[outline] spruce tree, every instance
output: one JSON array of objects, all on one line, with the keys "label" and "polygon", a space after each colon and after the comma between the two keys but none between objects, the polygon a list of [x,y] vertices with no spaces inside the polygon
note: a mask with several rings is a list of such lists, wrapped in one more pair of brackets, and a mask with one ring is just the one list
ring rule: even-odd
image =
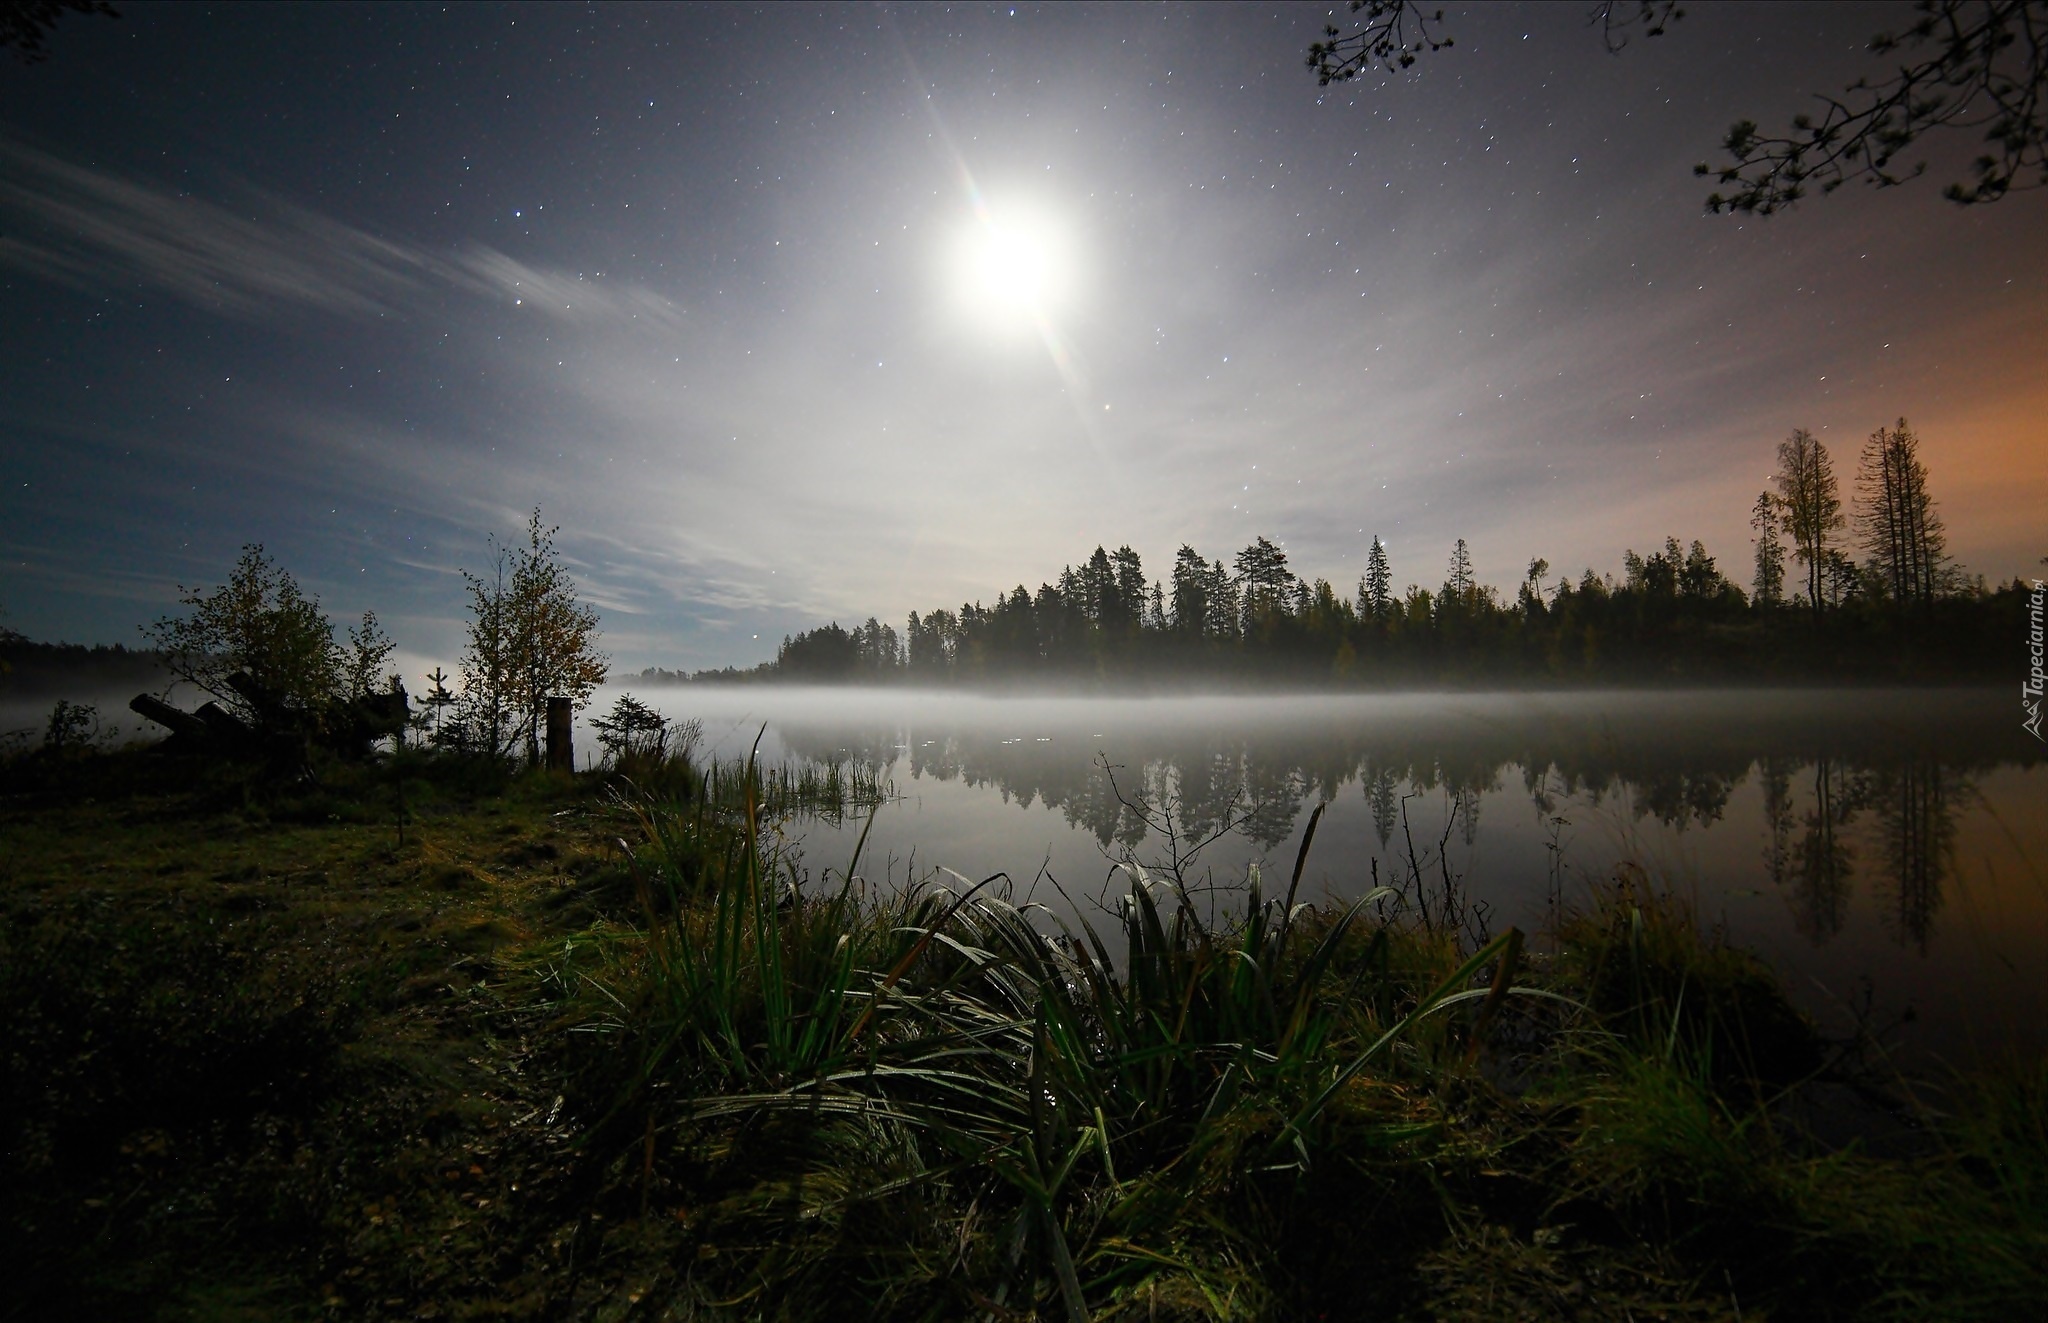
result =
[{"label": "spruce tree", "polygon": [[1750,525],[1754,531],[1755,563],[1752,590],[1752,602],[1759,607],[1773,607],[1782,603],[1784,579],[1784,551],[1780,538],[1779,507],[1769,492],[1760,492],[1752,511]]},{"label": "spruce tree", "polygon": [[1375,534],[1368,556],[1366,572],[1360,582],[1360,616],[1378,623],[1385,623],[1392,611],[1391,575],[1389,562],[1382,539]]}]

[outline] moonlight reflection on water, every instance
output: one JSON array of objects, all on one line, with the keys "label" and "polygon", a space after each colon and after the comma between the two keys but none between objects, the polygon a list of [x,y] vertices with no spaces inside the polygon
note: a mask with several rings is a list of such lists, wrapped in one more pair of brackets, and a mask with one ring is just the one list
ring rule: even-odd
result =
[{"label": "moonlight reflection on water", "polygon": [[[1702,920],[1773,961],[1799,999],[1834,1029],[1865,1012],[1881,1023],[1912,1010],[1905,1037],[1914,1050],[1959,1057],[2008,1044],[2048,1044],[2038,957],[2048,946],[2048,772],[2002,691],[1682,691],[1099,698],[999,697],[942,692],[697,686],[638,693],[670,716],[702,720],[707,744],[722,756],[743,756],[764,724],[763,756],[863,762],[887,774],[900,798],[878,813],[861,871],[900,879],[944,866],[977,879],[1001,870],[1055,912],[1091,914],[1116,859],[1158,862],[1167,847],[1131,803],[1172,804],[1188,837],[1240,823],[1201,853],[1197,868],[1226,880],[1256,866],[1285,877],[1311,809],[1327,804],[1304,877],[1304,894],[1344,897],[1408,870],[1410,850],[1427,876],[1448,865],[1487,924],[1534,927],[1627,861],[1692,899]],[[812,871],[844,867],[861,824],[806,823],[795,829]]]}]

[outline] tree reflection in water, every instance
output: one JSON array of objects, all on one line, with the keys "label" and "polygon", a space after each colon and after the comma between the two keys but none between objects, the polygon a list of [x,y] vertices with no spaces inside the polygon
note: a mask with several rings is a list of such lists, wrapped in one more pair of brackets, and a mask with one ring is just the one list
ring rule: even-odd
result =
[{"label": "tree reflection in water", "polygon": [[1976,792],[1969,779],[1949,776],[1939,764],[1910,762],[1875,773],[1873,791],[1885,880],[1896,893],[1892,916],[1894,932],[1901,944],[1912,944],[1924,955],[1934,931],[1934,917],[1943,900],[1943,884],[1952,863],[1959,807]]},{"label": "tree reflection in water", "polygon": [[1369,760],[1361,772],[1361,779],[1370,810],[1376,836],[1383,850],[1389,846],[1396,819],[1399,781],[1394,772],[1385,766]]},{"label": "tree reflection in water", "polygon": [[1853,867],[1853,852],[1839,830],[1853,813],[1854,797],[1841,791],[1837,771],[1826,758],[1813,763],[1813,789],[1811,802],[1805,813],[1803,834],[1792,855],[1794,891],[1791,900],[1796,930],[1817,946],[1839,933],[1845,920]]},{"label": "tree reflection in water", "polygon": [[1332,802],[1355,779],[1381,850],[1403,855],[1403,801],[1422,793],[1444,802],[1443,831],[1471,848],[1481,839],[1481,800],[1514,772],[1550,841],[1552,890],[1556,891],[1564,802],[1656,821],[1673,832],[1712,828],[1726,819],[1731,799],[1753,779],[1761,806],[1764,870],[1806,942],[1822,946],[1843,933],[1861,869],[1896,942],[1925,952],[1951,876],[1959,813],[1976,798],[1973,777],[2015,757],[2010,732],[1958,698],[1675,695],[1661,708],[1639,695],[1634,719],[1611,719],[1595,710],[1567,720],[1540,704],[1498,700],[1502,715],[1460,716],[1451,705],[1350,722],[1296,714],[1286,722],[1231,724],[1232,703],[1216,703],[1214,720],[1131,719],[1113,726],[1114,704],[1091,710],[1097,729],[996,730],[961,722],[940,730],[879,723],[866,730],[818,723],[781,726],[782,741],[798,756],[869,763],[903,783],[903,775],[990,789],[1023,808],[1042,802],[1110,854],[1129,855],[1146,844],[1147,823],[1118,793],[1153,804],[1171,803],[1188,838],[1206,838],[1227,823],[1262,851],[1273,851],[1299,829],[1311,804]]}]

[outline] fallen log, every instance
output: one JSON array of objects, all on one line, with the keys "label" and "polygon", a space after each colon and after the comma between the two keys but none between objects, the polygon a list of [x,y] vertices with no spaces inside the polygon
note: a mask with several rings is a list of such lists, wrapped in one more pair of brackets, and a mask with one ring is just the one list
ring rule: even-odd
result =
[{"label": "fallen log", "polygon": [[209,700],[198,709],[195,715],[212,735],[229,743],[242,744],[253,740],[255,733],[246,723],[215,701]]},{"label": "fallen log", "polygon": [[204,720],[146,693],[135,695],[128,707],[139,715],[168,729],[175,735],[194,740],[208,740],[212,738],[212,731]]}]

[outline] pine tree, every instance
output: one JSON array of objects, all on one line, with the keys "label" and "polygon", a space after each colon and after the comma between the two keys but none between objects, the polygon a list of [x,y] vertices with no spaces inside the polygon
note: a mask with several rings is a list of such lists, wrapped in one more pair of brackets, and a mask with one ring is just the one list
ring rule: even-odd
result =
[{"label": "pine tree", "polygon": [[1218,559],[1212,562],[1208,573],[1206,597],[1208,606],[1207,632],[1213,637],[1221,639],[1235,639],[1238,635],[1239,604],[1236,590],[1222,562]]},{"label": "pine tree", "polygon": [[1390,566],[1384,545],[1379,536],[1375,535],[1368,554],[1366,574],[1361,578],[1359,592],[1359,608],[1361,617],[1384,625],[1393,609]]},{"label": "pine tree", "polygon": [[1470,607],[1474,597],[1474,577],[1471,557],[1466,539],[1461,537],[1456,540],[1445,585],[1445,596],[1463,607]]},{"label": "pine tree", "polygon": [[1115,572],[1105,548],[1098,545],[1080,572],[1079,579],[1083,608],[1089,621],[1099,626],[1109,626],[1119,617],[1118,585]]},{"label": "pine tree", "polygon": [[1723,582],[1714,557],[1708,554],[1701,540],[1693,539],[1679,571],[1679,583],[1681,594],[1686,598],[1703,601],[1716,596]]},{"label": "pine tree", "polygon": [[1265,537],[1260,536],[1236,556],[1235,567],[1243,595],[1244,630],[1248,635],[1259,617],[1283,613],[1288,609],[1290,590],[1295,577],[1289,569],[1286,553]]},{"label": "pine tree", "polygon": [[1141,623],[1147,593],[1144,573],[1139,555],[1129,545],[1123,545],[1109,558],[1114,572],[1116,603],[1114,621],[1117,627],[1127,630],[1134,629]]},{"label": "pine tree", "polygon": [[1183,544],[1176,554],[1172,575],[1172,624],[1175,631],[1187,636],[1200,636],[1208,631],[1209,599],[1209,580],[1208,565],[1192,546]]},{"label": "pine tree", "polygon": [[457,702],[457,696],[447,688],[447,682],[451,677],[438,664],[434,671],[424,676],[431,686],[421,700],[432,713],[429,741],[436,744],[441,742],[442,718],[445,709]]},{"label": "pine tree", "polygon": [[1778,506],[1769,492],[1760,492],[1752,511],[1750,525],[1757,535],[1753,541],[1755,552],[1752,600],[1757,607],[1775,607],[1783,602],[1784,568],[1784,551],[1780,539],[1780,520]]}]

